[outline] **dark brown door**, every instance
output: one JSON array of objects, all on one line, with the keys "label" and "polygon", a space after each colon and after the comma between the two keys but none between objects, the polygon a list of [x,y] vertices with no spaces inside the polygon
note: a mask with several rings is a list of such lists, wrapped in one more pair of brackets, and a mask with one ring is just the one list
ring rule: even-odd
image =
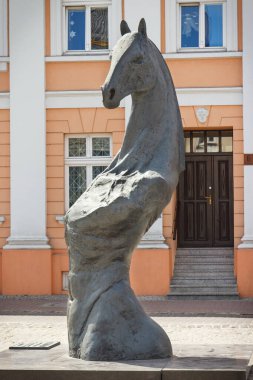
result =
[{"label": "dark brown door", "polygon": [[232,177],[232,155],[186,155],[186,169],[180,178],[178,190],[178,247],[206,247],[233,246],[233,210]]}]

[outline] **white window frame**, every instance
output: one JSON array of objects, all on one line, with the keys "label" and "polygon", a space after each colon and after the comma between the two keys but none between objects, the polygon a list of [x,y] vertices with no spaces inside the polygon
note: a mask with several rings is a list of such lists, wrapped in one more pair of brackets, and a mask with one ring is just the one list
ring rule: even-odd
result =
[{"label": "white window frame", "polygon": [[[107,166],[111,163],[112,159],[112,138],[111,134],[70,134],[65,136],[65,208],[67,212],[69,205],[69,167],[79,167],[86,166],[86,183],[88,187],[92,181],[92,166]],[[110,144],[110,156],[92,156],[92,138],[102,138],[104,137],[109,138]],[[69,138],[86,138],[86,157],[69,157]]]},{"label": "white window frame", "polygon": [[[80,1],[69,0],[63,2],[63,46],[64,54],[75,55],[75,54],[79,55],[83,53],[91,53],[95,54],[108,53],[110,49],[109,48],[111,39],[112,39],[111,35],[112,33],[111,28],[111,24],[110,20],[112,19],[111,10],[111,1],[106,0],[106,1],[100,0],[102,1],[84,1],[80,2]],[[91,8],[108,8],[108,49],[98,49],[100,50],[91,49]],[[71,9],[81,9],[85,9],[85,50],[68,50],[68,11]],[[82,5],[79,4],[82,3]]]},{"label": "white window frame", "polygon": [[8,57],[8,32],[7,27],[8,23],[7,18],[8,13],[7,8],[7,0],[0,0],[0,71],[6,71],[7,69],[7,61],[6,57]]},{"label": "white window frame", "polygon": [[[201,0],[197,1],[191,0],[165,0],[166,28],[166,53],[198,53],[203,52],[204,54],[208,52],[225,52],[238,51],[238,36],[237,13],[237,0]],[[200,26],[200,44],[198,48],[181,48],[181,5],[188,5],[199,5],[202,13],[199,21],[203,23]],[[204,18],[203,16],[205,4],[214,4],[217,3],[223,3],[223,47],[205,47],[204,24]]]},{"label": "white window frame", "polygon": [[[104,55],[108,56],[120,36],[120,29],[119,27],[122,15],[121,0],[54,0],[50,0],[50,23],[51,45],[51,56],[59,56],[63,55],[68,56],[78,55],[87,56],[99,56]],[[102,50],[92,50],[88,41],[86,46],[87,50],[83,50],[77,51],[67,50],[67,30],[66,9],[70,7],[81,8],[86,6],[86,11],[90,12],[91,7],[108,7],[108,35],[109,49]],[[91,18],[86,16],[87,21],[85,24],[86,32],[85,34],[87,42],[91,32],[89,24]]]}]

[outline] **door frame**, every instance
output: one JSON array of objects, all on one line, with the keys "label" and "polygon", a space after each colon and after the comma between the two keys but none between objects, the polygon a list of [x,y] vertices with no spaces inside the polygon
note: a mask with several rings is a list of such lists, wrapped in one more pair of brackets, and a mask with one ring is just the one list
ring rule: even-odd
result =
[{"label": "door frame", "polygon": [[[234,177],[234,169],[233,158],[234,152],[232,151],[230,152],[201,152],[197,153],[193,152],[184,154],[187,157],[191,157],[212,156],[210,157],[218,156],[222,157],[223,156],[227,156],[231,157],[231,169],[229,173],[231,186],[229,188],[230,203],[231,223],[231,230],[232,234],[231,239],[231,244],[229,245],[225,243],[223,244],[220,242],[219,244],[215,244],[215,213],[214,204],[212,212],[213,213],[212,222],[212,246],[206,246],[206,248],[229,247],[234,247],[234,185],[233,181]],[[177,240],[177,246],[180,247],[191,248],[191,243],[181,246],[179,242],[180,227],[179,229],[180,221],[180,214],[179,210],[180,206],[179,201],[179,183],[178,183],[176,195],[177,195],[177,214],[176,218]],[[203,247],[202,243],[193,245],[193,248]],[[185,131],[189,136],[189,132],[196,132],[195,128],[194,130],[187,130]],[[212,169],[212,174],[214,170],[213,168],[214,162],[214,157],[211,161]],[[217,131],[221,137],[222,129]],[[214,129],[210,130],[205,129],[206,132],[210,131],[214,131]],[[233,131],[229,130],[232,134],[232,142],[233,140]],[[214,192],[214,186],[212,188],[212,196]],[[212,180],[214,185],[214,174]],[[199,133],[204,130],[197,130]],[[213,197],[214,203],[215,201],[214,195]],[[191,143],[191,150],[192,148],[192,141]],[[227,129],[223,131],[228,131]],[[218,143],[221,144],[221,142]]]}]

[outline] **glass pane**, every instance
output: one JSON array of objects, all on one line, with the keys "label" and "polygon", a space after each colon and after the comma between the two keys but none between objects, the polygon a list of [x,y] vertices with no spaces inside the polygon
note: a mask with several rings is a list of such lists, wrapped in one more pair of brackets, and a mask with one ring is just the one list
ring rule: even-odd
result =
[{"label": "glass pane", "polygon": [[214,4],[210,5],[205,5],[205,46],[208,47],[222,47],[223,45],[223,22],[222,18],[223,8],[222,4]]},{"label": "glass pane", "polygon": [[233,150],[233,141],[232,132],[230,131],[222,131],[221,134],[221,151],[224,152],[232,152]]},{"label": "glass pane", "polygon": [[85,9],[83,8],[81,9],[68,9],[68,50],[85,50]]},{"label": "glass pane", "polygon": [[97,50],[100,49],[108,49],[108,8],[92,8],[91,11],[91,49]]},{"label": "glass pane", "polygon": [[93,179],[101,173],[106,169],[106,166],[93,166],[92,169],[92,179]]},{"label": "glass pane", "polygon": [[204,136],[204,132],[193,132],[193,152],[196,153],[201,153],[205,151]]},{"label": "glass pane", "polygon": [[192,47],[199,47],[199,6],[182,6],[181,9],[181,47],[185,48],[187,47],[191,48]]},{"label": "glass pane", "polygon": [[86,156],[86,138],[69,138],[69,157],[81,157]]},{"label": "glass pane", "polygon": [[92,156],[110,156],[110,139],[108,138],[93,138],[92,141]]},{"label": "glass pane", "polygon": [[69,167],[69,207],[71,207],[75,202],[82,194],[86,188],[86,167],[82,166],[83,167]]},{"label": "glass pane", "polygon": [[184,134],[185,140],[184,138],[185,142],[185,151],[186,153],[190,153],[190,134],[189,132],[185,132]]},{"label": "glass pane", "polygon": [[217,132],[207,132],[207,152],[219,152],[219,136]]}]

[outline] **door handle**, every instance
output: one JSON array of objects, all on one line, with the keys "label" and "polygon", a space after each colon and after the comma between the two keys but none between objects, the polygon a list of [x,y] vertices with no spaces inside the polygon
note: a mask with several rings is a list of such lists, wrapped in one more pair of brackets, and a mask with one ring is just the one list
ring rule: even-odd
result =
[{"label": "door handle", "polygon": [[205,196],[205,200],[206,198],[208,200],[208,204],[211,205],[212,205],[212,197],[210,194],[209,196]]}]

